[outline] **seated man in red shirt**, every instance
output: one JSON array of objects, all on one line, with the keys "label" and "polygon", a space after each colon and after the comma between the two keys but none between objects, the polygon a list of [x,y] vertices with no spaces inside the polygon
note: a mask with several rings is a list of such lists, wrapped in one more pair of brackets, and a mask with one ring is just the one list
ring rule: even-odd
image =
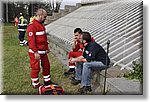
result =
[{"label": "seated man in red shirt", "polygon": [[[73,58],[74,58],[78,57],[82,55],[83,47],[84,46],[80,43],[79,38],[80,38],[80,34],[82,33],[82,30],[79,28],[76,28],[74,31],[74,40],[72,48],[72,52],[71,50],[68,55],[68,59]],[[75,63],[68,63],[69,69],[67,72],[64,72],[65,75],[70,74],[74,74],[75,72]]]}]

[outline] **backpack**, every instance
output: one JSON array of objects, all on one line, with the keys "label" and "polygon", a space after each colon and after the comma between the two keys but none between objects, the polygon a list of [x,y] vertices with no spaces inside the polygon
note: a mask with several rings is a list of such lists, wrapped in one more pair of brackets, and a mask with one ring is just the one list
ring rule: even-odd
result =
[{"label": "backpack", "polygon": [[38,94],[41,95],[64,95],[64,91],[63,88],[57,85],[49,85],[47,86],[40,86],[38,90]]}]

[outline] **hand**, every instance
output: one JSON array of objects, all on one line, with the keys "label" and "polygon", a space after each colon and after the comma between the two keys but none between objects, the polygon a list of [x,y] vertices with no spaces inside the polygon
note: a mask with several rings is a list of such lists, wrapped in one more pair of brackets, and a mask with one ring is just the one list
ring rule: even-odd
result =
[{"label": "hand", "polygon": [[35,59],[38,60],[40,59],[40,55],[36,52],[35,54],[34,52]]},{"label": "hand", "polygon": [[77,38],[74,38],[74,43],[76,43],[77,42]]},{"label": "hand", "polygon": [[74,38],[72,49],[75,49],[76,47],[77,42],[77,38]]},{"label": "hand", "polygon": [[49,49],[46,51],[47,55],[50,51],[50,49]]},{"label": "hand", "polygon": [[72,58],[70,59],[69,60],[70,63],[75,63],[76,62],[76,58]]},{"label": "hand", "polygon": [[67,61],[70,63],[72,63],[71,60],[73,58],[71,58]]}]

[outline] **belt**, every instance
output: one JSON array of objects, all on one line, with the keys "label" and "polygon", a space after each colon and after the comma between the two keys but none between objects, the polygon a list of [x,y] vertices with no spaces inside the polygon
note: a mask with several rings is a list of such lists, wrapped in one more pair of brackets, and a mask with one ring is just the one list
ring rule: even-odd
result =
[{"label": "belt", "polygon": [[[40,54],[47,54],[48,52],[48,50],[44,50],[46,51],[37,51],[39,55]],[[35,52],[31,49],[29,49],[29,52],[33,53]]]}]

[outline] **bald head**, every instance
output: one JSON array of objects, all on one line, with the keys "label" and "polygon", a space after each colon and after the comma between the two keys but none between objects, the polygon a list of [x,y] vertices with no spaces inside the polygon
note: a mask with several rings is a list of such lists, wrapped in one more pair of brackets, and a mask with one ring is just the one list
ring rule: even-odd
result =
[{"label": "bald head", "polygon": [[41,8],[37,10],[36,15],[37,16],[43,15],[47,15],[47,14],[46,10],[45,10]]},{"label": "bald head", "polygon": [[45,10],[41,8],[37,10],[36,15],[37,16],[36,19],[42,23],[44,23],[45,19],[46,21],[47,14],[46,10]]}]

